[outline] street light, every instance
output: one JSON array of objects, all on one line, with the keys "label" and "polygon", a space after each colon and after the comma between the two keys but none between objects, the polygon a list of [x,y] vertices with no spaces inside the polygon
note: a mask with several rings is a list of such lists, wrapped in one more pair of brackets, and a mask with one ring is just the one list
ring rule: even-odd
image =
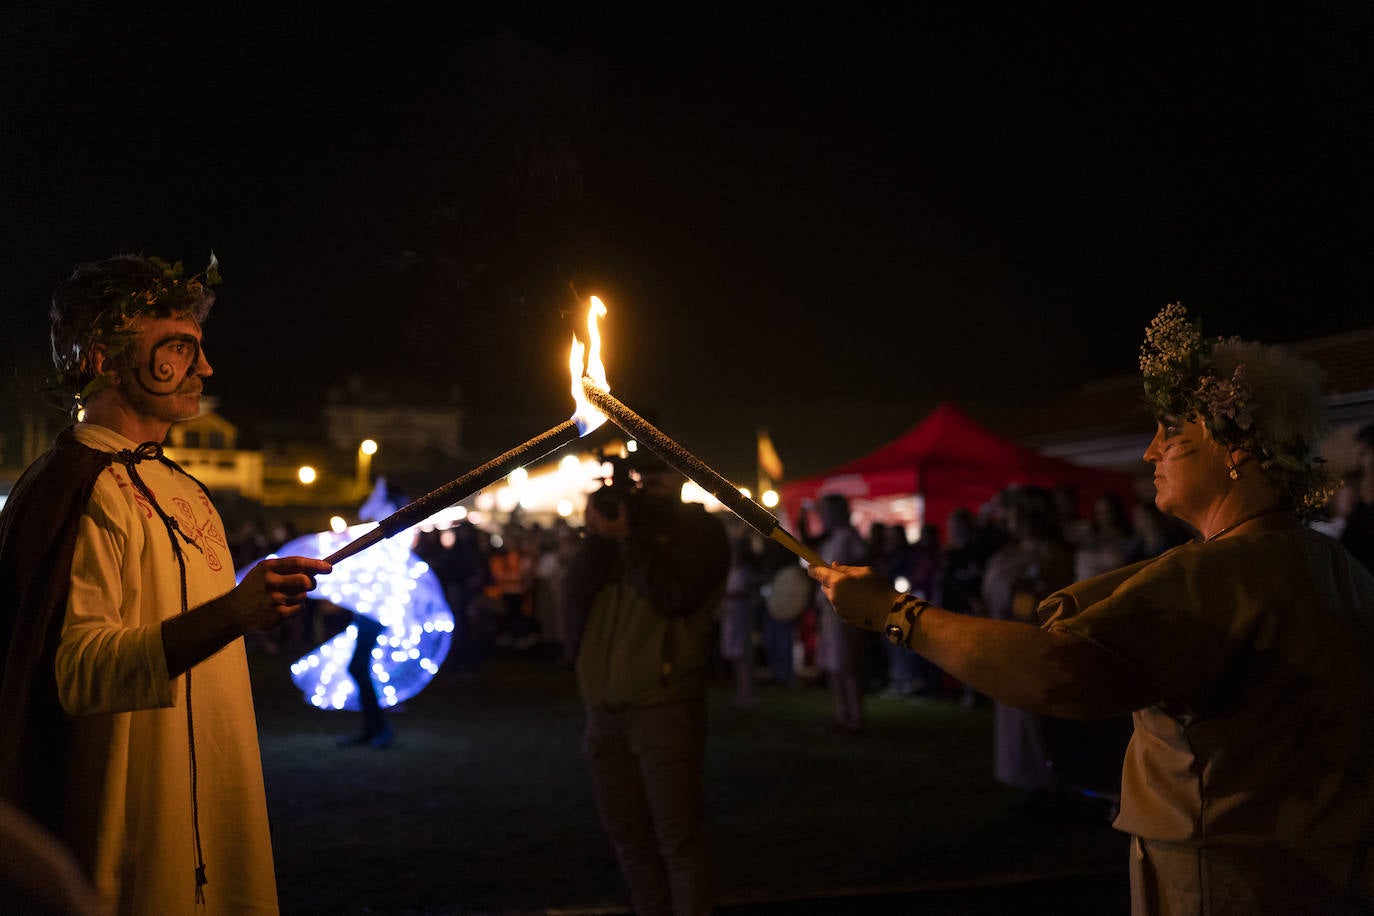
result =
[{"label": "street light", "polygon": [[378,451],[378,445],[375,440],[369,438],[361,441],[358,447],[356,465],[356,487],[359,492],[365,494],[370,490],[370,470],[372,456]]},{"label": "street light", "polygon": [[314,483],[317,478],[317,473],[316,469],[308,465],[303,465],[298,468],[297,477],[302,484],[309,485]]}]

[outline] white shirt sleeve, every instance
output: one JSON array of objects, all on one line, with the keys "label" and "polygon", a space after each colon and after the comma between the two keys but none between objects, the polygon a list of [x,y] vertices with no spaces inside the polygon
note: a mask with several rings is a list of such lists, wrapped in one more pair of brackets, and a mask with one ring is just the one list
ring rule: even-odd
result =
[{"label": "white shirt sleeve", "polygon": [[130,503],[108,471],[101,474],[80,524],[72,563],[71,586],[55,663],[59,699],[65,711],[73,716],[175,706],[177,694],[168,675],[162,641],[161,620],[180,612],[180,578],[168,544],[159,544],[133,513],[143,507]]}]

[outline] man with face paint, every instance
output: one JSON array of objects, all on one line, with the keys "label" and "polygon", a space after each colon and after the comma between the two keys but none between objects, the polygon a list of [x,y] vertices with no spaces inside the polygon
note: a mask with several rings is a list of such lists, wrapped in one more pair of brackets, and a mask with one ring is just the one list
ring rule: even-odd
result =
[{"label": "man with face paint", "polygon": [[143,913],[276,913],[276,888],[254,714],[242,635],[271,628],[294,614],[329,564],[300,556],[264,560],[236,586],[223,523],[203,486],[162,454],[161,443],[173,423],[196,416],[205,381],[214,373],[202,346],[202,324],[211,308],[218,266],[186,279],[180,264],[128,255],[80,266],[52,294],[52,351],[60,383],[74,392],[77,419],[19,479],[0,518],[0,794],[65,842],[113,911]]}]

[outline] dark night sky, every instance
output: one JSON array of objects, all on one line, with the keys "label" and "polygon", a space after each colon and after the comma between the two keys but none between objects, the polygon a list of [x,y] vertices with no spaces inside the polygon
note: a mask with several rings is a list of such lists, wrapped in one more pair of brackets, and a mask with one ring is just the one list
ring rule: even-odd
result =
[{"label": "dark night sky", "polygon": [[1288,341],[1374,324],[1371,12],[1251,11],[1227,20],[1113,4],[1111,11],[991,14],[956,6],[808,19],[789,7],[649,25],[627,18],[589,19],[582,4],[514,20],[466,3],[442,13],[412,4],[319,6],[319,14],[252,2],[116,9],[57,3],[6,12],[0,56],[0,211],[3,215],[0,360],[20,364],[46,347],[45,294],[77,262],[129,249],[202,263],[213,246],[227,279],[206,335],[222,412],[235,422],[313,417],[327,386],[354,372],[424,398],[459,385],[476,449],[505,449],[567,416],[564,355],[582,294],[600,293],[610,307],[607,360],[614,391],[731,475],[750,477],[754,427],[769,426],[790,472],[816,471],[889,440],[943,398],[978,406],[1034,402],[1092,378],[1132,371],[1143,325],[1168,300],[1183,299],[1212,332]]}]

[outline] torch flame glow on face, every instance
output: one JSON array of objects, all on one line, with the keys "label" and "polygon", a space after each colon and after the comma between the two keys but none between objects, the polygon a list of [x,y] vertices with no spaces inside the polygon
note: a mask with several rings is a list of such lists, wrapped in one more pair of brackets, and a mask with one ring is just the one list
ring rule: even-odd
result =
[{"label": "torch flame glow on face", "polygon": [[606,422],[607,416],[591,404],[585,396],[581,381],[584,375],[604,391],[610,392],[604,365],[601,358],[601,340],[597,322],[598,317],[606,315],[606,307],[598,297],[592,295],[587,317],[590,352],[574,334],[569,357],[571,388],[576,407],[571,419],[577,426],[581,436],[585,436]]}]

